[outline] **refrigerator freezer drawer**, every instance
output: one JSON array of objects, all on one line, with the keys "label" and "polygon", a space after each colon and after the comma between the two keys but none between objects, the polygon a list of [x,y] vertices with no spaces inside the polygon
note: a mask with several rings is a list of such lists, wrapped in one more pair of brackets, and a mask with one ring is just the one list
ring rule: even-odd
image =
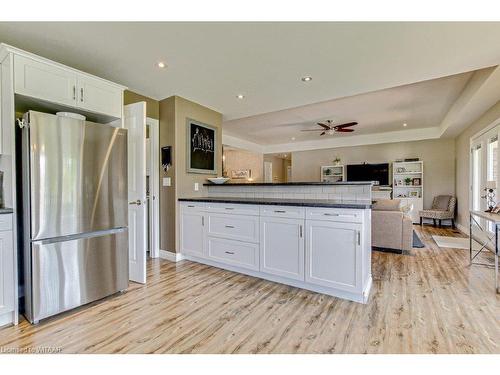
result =
[{"label": "refrigerator freezer drawer", "polygon": [[57,242],[41,241],[32,243],[32,270],[31,291],[32,307],[25,310],[30,313],[29,320],[33,323],[48,317],[77,307],[102,298],[128,288],[128,233],[125,227],[122,231],[106,234],[100,233],[96,236]]}]

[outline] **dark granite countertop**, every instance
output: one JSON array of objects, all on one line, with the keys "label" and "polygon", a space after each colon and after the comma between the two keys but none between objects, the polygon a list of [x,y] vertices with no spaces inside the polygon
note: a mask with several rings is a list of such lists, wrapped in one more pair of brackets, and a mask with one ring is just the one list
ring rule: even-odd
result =
[{"label": "dark granite countertop", "polygon": [[314,186],[318,185],[322,186],[337,185],[373,185],[373,182],[369,181],[355,181],[351,182],[345,181],[340,182],[299,182],[277,183],[253,182],[248,183],[242,182],[241,183],[235,182],[223,183],[225,184],[204,183],[204,186]]},{"label": "dark granite countertop", "polygon": [[11,208],[0,208],[0,214],[9,214],[13,213],[13,209]]},{"label": "dark granite countertop", "polygon": [[292,199],[270,198],[247,198],[225,197],[194,197],[192,198],[179,198],[178,201],[204,202],[223,203],[244,204],[267,205],[297,206],[306,207],[340,208],[361,209],[371,209],[372,205],[370,201],[362,200],[338,200],[316,199]]}]

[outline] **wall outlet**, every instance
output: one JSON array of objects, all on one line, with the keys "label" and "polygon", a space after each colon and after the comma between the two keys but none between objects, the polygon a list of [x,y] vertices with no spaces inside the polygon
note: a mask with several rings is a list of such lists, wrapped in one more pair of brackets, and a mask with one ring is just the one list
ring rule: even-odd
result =
[{"label": "wall outlet", "polygon": [[164,177],[163,180],[163,186],[167,186],[167,187],[171,186],[171,178],[169,177]]},{"label": "wall outlet", "polygon": [[199,191],[199,183],[194,183],[194,191]]}]

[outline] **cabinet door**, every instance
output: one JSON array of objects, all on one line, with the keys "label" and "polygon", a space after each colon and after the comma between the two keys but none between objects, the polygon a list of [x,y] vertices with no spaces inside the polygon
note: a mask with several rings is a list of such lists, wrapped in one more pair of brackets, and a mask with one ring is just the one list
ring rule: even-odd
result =
[{"label": "cabinet door", "polygon": [[361,265],[361,224],[334,222],[314,220],[306,220],[306,273],[305,277],[306,281],[318,285],[340,289],[353,292],[361,290],[361,278],[362,274]]},{"label": "cabinet door", "polygon": [[14,277],[13,246],[12,231],[2,231],[0,234],[0,314],[14,311],[14,298],[15,292]]},{"label": "cabinet door", "polygon": [[303,281],[304,279],[304,243],[303,232],[304,220],[272,217],[260,217],[260,270],[267,273]]},{"label": "cabinet door", "polygon": [[188,210],[183,210],[181,215],[180,232],[180,241],[181,253],[196,256],[204,256],[205,252],[205,217],[203,212]]},{"label": "cabinet door", "polygon": [[76,85],[76,73],[72,71],[53,65],[37,61],[21,56],[16,55],[14,58],[14,85],[16,93],[27,96],[42,99],[46,101],[72,106],[76,105],[77,88]]},{"label": "cabinet door", "polygon": [[77,106],[88,111],[100,113],[119,118],[122,118],[122,109],[123,105],[122,94],[122,90],[106,82],[89,76],[80,75],[78,76],[77,95],[78,99]]}]

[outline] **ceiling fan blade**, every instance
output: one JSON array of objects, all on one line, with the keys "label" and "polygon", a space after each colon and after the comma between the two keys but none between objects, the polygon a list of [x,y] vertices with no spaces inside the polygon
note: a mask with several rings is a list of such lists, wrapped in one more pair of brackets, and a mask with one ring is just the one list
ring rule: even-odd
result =
[{"label": "ceiling fan blade", "polygon": [[338,125],[337,124],[334,128],[340,129],[356,125],[359,123],[356,122],[351,122],[347,123]]},{"label": "ceiling fan blade", "polygon": [[301,130],[302,132],[315,131],[324,131],[324,129],[309,129],[305,130]]},{"label": "ceiling fan blade", "polygon": [[335,129],[336,132],[352,132],[355,130],[353,129],[344,129],[340,128],[342,129]]},{"label": "ceiling fan blade", "polygon": [[324,129],[328,130],[330,129],[330,125],[329,125],[322,123],[317,123],[317,125],[318,125],[324,128]]},{"label": "ceiling fan blade", "polygon": [[326,134],[326,132],[324,131],[319,135],[321,136]]}]

